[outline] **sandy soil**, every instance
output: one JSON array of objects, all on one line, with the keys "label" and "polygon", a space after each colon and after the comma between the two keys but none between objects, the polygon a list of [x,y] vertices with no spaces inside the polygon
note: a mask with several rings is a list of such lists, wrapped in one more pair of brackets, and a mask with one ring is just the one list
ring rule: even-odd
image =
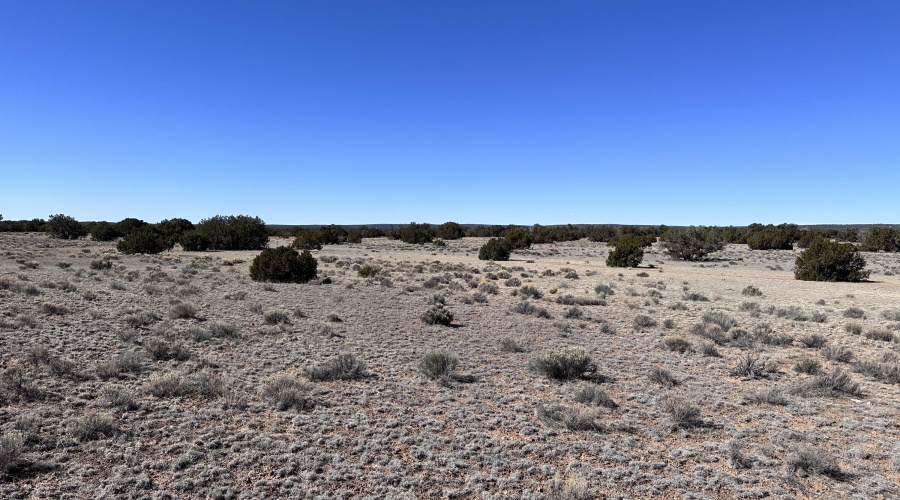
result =
[{"label": "sandy soil", "polygon": [[[482,238],[449,241],[445,247],[416,246],[380,239],[319,250],[319,280],[306,284],[263,284],[250,281],[248,268],[256,252],[169,252],[155,256],[121,256],[110,243],[54,240],[42,234],[0,233],[0,432],[1,498],[894,498],[900,495],[900,360],[895,339],[900,328],[900,255],[865,254],[873,279],[859,284],[797,282],[791,271],[798,251],[753,251],[732,245],[703,263],[674,262],[653,246],[640,269],[606,268],[607,246],[586,241],[535,246],[500,264],[476,260]],[[579,379],[558,382],[533,369],[533,361],[552,351],[581,347],[597,368]],[[306,371],[348,353],[366,365],[368,376],[357,380],[311,381]],[[442,382],[429,379],[418,370],[423,356],[435,350],[453,354],[459,363],[454,376]],[[279,407],[270,396],[275,376],[288,377],[303,403]],[[454,315],[450,326],[424,324],[420,315],[438,300]],[[366,263],[381,270],[374,278],[360,278],[356,270]],[[518,313],[531,286],[541,295],[527,299],[534,314]],[[584,399],[590,391],[606,393],[615,405]],[[749,284],[759,289],[760,297],[743,293]]]}]

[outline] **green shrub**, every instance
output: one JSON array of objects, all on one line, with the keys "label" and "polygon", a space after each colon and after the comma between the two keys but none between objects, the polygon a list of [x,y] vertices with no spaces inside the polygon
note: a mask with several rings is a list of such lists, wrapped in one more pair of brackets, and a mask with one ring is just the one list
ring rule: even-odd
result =
[{"label": "green shrub", "polygon": [[864,271],[866,263],[856,247],[849,243],[837,243],[822,239],[814,242],[797,257],[795,264],[795,279],[807,281],[842,281],[857,282],[869,278],[869,271]]},{"label": "green shrub", "polygon": [[156,226],[157,231],[160,233],[167,243],[170,248],[180,241],[185,233],[193,231],[195,228],[192,222],[182,218],[174,218],[160,221]]},{"label": "green shrub", "polygon": [[457,222],[447,222],[440,225],[435,228],[435,235],[439,238],[445,240],[455,240],[464,237],[466,234],[465,230]]},{"label": "green shrub", "polygon": [[643,242],[640,237],[630,234],[628,234],[618,238],[615,248],[609,255],[606,261],[606,265],[610,267],[637,267],[643,259]]},{"label": "green shrub", "polygon": [[493,238],[486,243],[480,248],[478,258],[481,260],[508,261],[510,257],[510,249],[502,239]]},{"label": "green shrub", "polygon": [[673,258],[681,260],[694,261],[702,260],[710,253],[722,250],[724,246],[723,240],[714,232],[707,228],[692,226],[686,229],[676,230],[669,230],[662,238],[662,245],[665,249],[667,254]]},{"label": "green shrub", "polygon": [[506,232],[503,241],[510,250],[530,248],[533,242],[533,238],[531,234],[520,228],[514,228]]},{"label": "green shrub", "polygon": [[133,230],[118,242],[116,247],[119,252],[126,254],[156,254],[161,252],[170,248],[162,236],[151,225],[145,225]]},{"label": "green shrub", "polygon": [[258,217],[252,217],[244,215],[232,216],[222,216],[218,215],[207,219],[202,219],[195,229],[209,241],[209,250],[251,250],[264,249],[268,242],[268,233],[264,222]]},{"label": "green shrub", "polygon": [[793,246],[789,236],[785,233],[776,229],[773,227],[754,232],[747,237],[747,246],[752,250],[792,250]]},{"label": "green shrub", "polygon": [[195,230],[191,230],[182,233],[177,241],[181,244],[183,251],[205,251],[209,248],[210,244],[209,240],[201,233]]},{"label": "green shrub", "polygon": [[317,276],[317,262],[308,251],[304,250],[302,254],[291,248],[282,246],[277,248],[263,250],[254,260],[250,268],[250,276],[254,281],[271,282],[284,282],[305,283]]},{"label": "green shrub", "polygon": [[291,247],[303,250],[321,250],[324,243],[324,235],[317,230],[310,229],[298,228],[294,233],[295,237]]},{"label": "green shrub", "polygon": [[126,236],[135,230],[142,227],[148,226],[149,224],[142,220],[134,218],[126,218],[115,224],[116,229],[122,236]]},{"label": "green shrub", "polygon": [[797,247],[803,249],[808,248],[810,244],[819,239],[823,238],[828,239],[827,232],[817,229],[809,229],[804,231],[797,242]]},{"label": "green shrub", "polygon": [[591,242],[607,242],[614,238],[618,235],[618,231],[616,227],[608,225],[592,225],[594,226],[589,226],[584,229],[585,235]]},{"label": "green shrub", "polygon": [[115,226],[105,221],[95,223],[90,231],[91,237],[94,241],[111,241],[121,236],[121,234]]},{"label": "green shrub", "polygon": [[334,245],[338,245],[346,241],[348,233],[343,227],[333,224],[326,226],[321,226],[318,231],[322,244]]},{"label": "green shrub", "polygon": [[412,221],[409,225],[401,227],[399,231],[399,239],[405,243],[414,244],[419,244],[430,243],[433,238],[433,233],[431,225],[426,223],[418,224]]},{"label": "green shrub", "polygon": [[860,248],[862,251],[879,252],[877,251],[892,252],[900,252],[900,232],[891,227],[871,227],[868,231],[866,238]]},{"label": "green shrub", "polygon": [[50,215],[46,225],[46,230],[51,237],[62,239],[77,239],[87,234],[85,227],[73,217],[62,214]]}]

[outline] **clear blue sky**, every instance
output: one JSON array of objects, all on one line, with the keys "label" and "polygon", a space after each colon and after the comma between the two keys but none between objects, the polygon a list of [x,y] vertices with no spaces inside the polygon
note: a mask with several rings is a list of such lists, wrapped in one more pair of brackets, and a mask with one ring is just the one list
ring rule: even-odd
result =
[{"label": "clear blue sky", "polygon": [[26,0],[0,3],[0,214],[11,220],[65,213],[81,220],[203,218],[218,214],[254,214],[273,224],[445,222],[518,224],[593,223],[744,225],[752,222],[843,223],[900,222],[900,1],[755,0],[483,1],[62,1]]}]

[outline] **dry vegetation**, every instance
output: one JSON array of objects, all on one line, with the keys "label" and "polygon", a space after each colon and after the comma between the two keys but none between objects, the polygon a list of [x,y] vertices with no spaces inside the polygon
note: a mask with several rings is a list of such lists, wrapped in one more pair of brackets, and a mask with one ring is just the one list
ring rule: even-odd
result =
[{"label": "dry vegetation", "polygon": [[120,255],[112,242],[49,239],[45,234],[0,233],[0,495],[4,498],[826,498],[892,498],[900,495],[900,343],[900,255],[866,253],[871,283],[796,282],[791,271],[799,250],[751,251],[733,244],[700,263],[671,261],[656,244],[645,250],[643,270],[605,267],[609,247],[584,240],[514,251],[509,262],[479,261],[477,255],[486,238],[469,238],[419,246],[379,238],[317,250],[318,278],[302,285],[251,282],[248,268],[257,252],[167,252],[154,256]]}]

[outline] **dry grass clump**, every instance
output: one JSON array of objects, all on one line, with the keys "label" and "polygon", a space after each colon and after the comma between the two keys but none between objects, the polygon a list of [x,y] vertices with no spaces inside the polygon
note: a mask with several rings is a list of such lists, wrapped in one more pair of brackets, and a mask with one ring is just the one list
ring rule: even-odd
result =
[{"label": "dry grass clump", "polygon": [[756,297],[764,295],[759,288],[751,284],[745,287],[742,291],[742,295],[747,296],[752,296]]},{"label": "dry grass clump", "polygon": [[726,345],[729,341],[729,339],[719,325],[710,323],[703,322],[696,325],[690,331],[695,335],[709,340],[718,345]]},{"label": "dry grass clump", "polygon": [[787,405],[789,401],[782,392],[776,389],[763,389],[745,396],[745,401],[757,404],[766,404],[778,406],[783,406]]},{"label": "dry grass clump", "polygon": [[633,320],[633,328],[636,330],[640,330],[644,328],[650,328],[655,327],[659,324],[655,320],[650,317],[646,315],[637,315]]},{"label": "dry grass clump", "polygon": [[604,296],[613,295],[615,294],[613,289],[610,285],[604,284],[599,284],[594,288],[596,294]]},{"label": "dry grass clump", "polygon": [[544,498],[547,500],[590,500],[597,498],[590,488],[586,479],[582,477],[565,477],[558,471],[552,480],[548,481]]},{"label": "dry grass clump", "polygon": [[864,335],[867,339],[889,342],[893,342],[897,340],[893,333],[889,330],[882,328],[873,328],[866,331]]},{"label": "dry grass clump", "polygon": [[653,368],[648,376],[649,380],[658,384],[662,387],[670,388],[681,383],[678,379],[667,370],[657,367]]},{"label": "dry grass clump", "polygon": [[41,291],[34,285],[13,280],[9,278],[4,277],[0,279],[0,291],[10,291],[16,293],[24,293],[28,295],[36,296],[41,294]]},{"label": "dry grass clump", "polygon": [[291,409],[298,411],[304,411],[312,409],[315,405],[309,394],[312,387],[292,375],[288,374],[279,374],[273,376],[266,380],[260,392],[261,397],[270,404],[280,411],[285,411]]},{"label": "dry grass clump", "polygon": [[685,400],[677,398],[670,398],[665,401],[663,405],[664,410],[669,414],[672,421],[672,429],[686,429],[705,426],[706,424],[701,417],[701,413],[700,409]]},{"label": "dry grass clump", "polygon": [[230,300],[241,301],[246,299],[247,295],[247,291],[237,291],[233,292],[227,292],[223,294],[222,298],[225,300]]},{"label": "dry grass clump", "polygon": [[517,313],[545,319],[551,319],[552,317],[548,310],[545,308],[538,307],[526,301],[522,301],[513,307],[513,311]]},{"label": "dry grass clump", "polygon": [[536,300],[542,298],[543,294],[537,288],[532,285],[525,285],[520,288],[513,291],[512,296],[520,296],[524,299],[530,298]]},{"label": "dry grass clump", "polygon": [[865,319],[866,317],[865,312],[861,309],[857,307],[850,307],[843,312],[843,317],[855,319]]},{"label": "dry grass clump", "polygon": [[239,335],[237,327],[218,321],[214,321],[209,324],[208,329],[210,333],[213,337],[228,338],[237,338]]},{"label": "dry grass clump", "polygon": [[576,401],[587,405],[599,406],[611,409],[615,409],[620,406],[604,391],[595,385],[591,384],[589,385],[585,385],[576,393],[575,398]]},{"label": "dry grass clump", "polygon": [[819,311],[815,311],[811,314],[810,319],[810,321],[817,323],[823,323],[827,322],[827,315],[824,313]]},{"label": "dry grass clump", "polygon": [[526,352],[526,349],[518,343],[512,339],[508,338],[505,338],[500,341],[501,350],[504,352],[515,353],[519,353]]},{"label": "dry grass clump", "polygon": [[836,459],[820,449],[806,446],[798,446],[787,458],[785,464],[788,474],[793,475],[798,473],[823,475],[838,480],[843,480],[844,474],[839,466]]},{"label": "dry grass clump", "polygon": [[583,317],[584,313],[582,309],[577,306],[572,306],[571,308],[567,309],[563,315],[564,318],[569,319],[579,319]]},{"label": "dry grass clump", "polygon": [[134,411],[140,408],[140,405],[135,401],[134,397],[131,393],[116,387],[106,387],[103,392],[103,395],[109,406],[117,409],[121,411]]},{"label": "dry grass clump", "polygon": [[591,359],[582,348],[571,347],[546,353],[543,355],[533,359],[530,364],[531,369],[538,373],[555,380],[566,381],[581,378],[584,374],[588,372],[592,373],[596,370],[596,366]]},{"label": "dry grass clump", "polygon": [[20,457],[24,450],[24,445],[25,439],[21,432],[10,432],[0,435],[0,477],[7,473],[19,463]]},{"label": "dry grass clump", "polygon": [[181,396],[199,395],[209,398],[214,398],[225,394],[225,383],[219,375],[206,371],[202,371],[186,377],[180,374],[172,372],[152,377],[145,385],[146,391],[155,397],[162,398]]},{"label": "dry grass clump", "polygon": [[809,348],[819,349],[823,347],[828,343],[825,337],[819,334],[812,334],[810,335],[804,336],[798,339],[799,341],[804,347]]},{"label": "dry grass clump", "polygon": [[881,314],[883,318],[889,321],[900,321],[900,310],[884,310]]},{"label": "dry grass clump", "polygon": [[794,338],[792,335],[785,333],[776,333],[769,324],[760,324],[755,327],[753,331],[756,341],[766,345],[779,346],[785,346],[790,345],[794,342]]},{"label": "dry grass clump", "polygon": [[154,337],[144,341],[143,347],[151,358],[156,361],[163,361],[170,360],[185,361],[190,359],[190,352],[183,343],[164,338]]},{"label": "dry grass clump", "polygon": [[119,432],[119,428],[116,424],[114,419],[108,415],[94,412],[91,412],[75,420],[70,427],[70,431],[73,437],[80,441],[87,441],[107,438],[112,436]]},{"label": "dry grass clump", "polygon": [[33,378],[21,363],[12,363],[9,367],[0,372],[0,401],[2,401],[4,394],[8,399],[30,401],[40,398],[42,393],[34,384]]},{"label": "dry grass clump", "polygon": [[831,345],[829,345],[822,348],[821,353],[826,359],[832,361],[848,363],[852,361],[854,357],[853,352],[843,347]]},{"label": "dry grass clump", "polygon": [[367,264],[360,268],[357,272],[358,277],[365,278],[373,278],[382,270]]},{"label": "dry grass clump", "polygon": [[171,397],[185,395],[189,393],[184,377],[176,373],[167,373],[155,376],[148,381],[145,385],[147,392],[152,395],[159,398]]},{"label": "dry grass clump", "polygon": [[893,356],[887,355],[881,362],[875,361],[860,361],[853,364],[851,368],[852,371],[858,373],[874,378],[882,382],[892,384],[900,384],[900,365]]},{"label": "dry grass clump", "polygon": [[332,359],[304,370],[304,375],[312,381],[358,380],[364,379],[369,376],[364,363],[351,354],[342,354]]},{"label": "dry grass clump", "polygon": [[452,376],[458,364],[458,359],[454,355],[441,351],[425,353],[419,364],[419,371],[427,378],[434,380],[449,380]]},{"label": "dry grass clump", "polygon": [[56,315],[60,316],[69,314],[70,310],[65,306],[57,304],[49,303],[43,303],[41,307],[41,311],[45,314],[52,315]]},{"label": "dry grass clump", "polygon": [[835,370],[829,373],[825,373],[818,375],[813,378],[798,385],[793,391],[796,394],[804,396],[813,396],[834,397],[843,396],[860,397],[862,394],[858,383],[854,382],[847,374],[840,370]]},{"label": "dry grass clump", "polygon": [[97,376],[101,379],[106,380],[114,378],[124,378],[130,375],[139,375],[144,370],[142,357],[138,352],[130,351],[120,353],[115,359],[109,361],[98,363],[95,371]]},{"label": "dry grass clump", "polygon": [[780,318],[784,318],[796,321],[807,321],[811,318],[800,308],[796,306],[790,306],[785,308],[779,308],[774,311],[776,316]]},{"label": "dry grass clump", "polygon": [[706,302],[710,299],[705,295],[699,292],[693,291],[685,291],[683,295],[683,300],[698,302]]},{"label": "dry grass clump", "polygon": [[720,311],[715,311],[706,313],[703,315],[702,320],[704,323],[717,325],[721,328],[723,332],[728,332],[733,327],[737,325],[737,321],[733,318]]},{"label": "dry grass clump", "polygon": [[666,348],[671,351],[681,353],[689,352],[692,348],[692,344],[684,338],[675,336],[668,336],[663,339],[663,343]]},{"label": "dry grass clump", "polygon": [[190,303],[178,302],[171,307],[169,316],[173,319],[188,319],[196,317],[196,307]]},{"label": "dry grass clump", "polygon": [[435,304],[425,310],[420,317],[422,321],[433,326],[435,324],[447,326],[451,325],[454,317],[453,313],[449,309],[445,309],[442,304]]},{"label": "dry grass clump", "polygon": [[844,325],[845,332],[850,333],[854,335],[861,335],[863,328],[861,324],[854,322],[849,322]]},{"label": "dry grass clump", "polygon": [[129,325],[136,328],[152,324],[160,320],[160,317],[155,313],[141,309],[127,309],[125,312],[124,321]]},{"label": "dry grass clump", "polygon": [[802,373],[812,375],[816,375],[822,372],[822,366],[820,362],[811,358],[805,358],[800,360],[793,366],[793,370],[798,373]]},{"label": "dry grass clump", "polygon": [[766,368],[765,363],[761,362],[759,358],[748,352],[746,355],[739,357],[734,366],[730,371],[730,375],[737,377],[742,377],[746,379],[754,379],[763,377],[766,373]]},{"label": "dry grass clump", "polygon": [[263,318],[266,325],[290,324],[290,319],[289,315],[282,311],[273,310],[263,312]]},{"label": "dry grass clump", "polygon": [[605,300],[586,297],[576,297],[570,294],[565,294],[557,297],[556,304],[567,305],[591,306],[600,305],[607,305]]},{"label": "dry grass clump", "polygon": [[707,357],[721,357],[721,354],[718,350],[717,346],[712,342],[704,341],[700,343],[698,351],[702,356]]},{"label": "dry grass clump", "polygon": [[558,404],[540,405],[536,408],[536,417],[540,420],[551,425],[559,425],[573,431],[587,431],[602,432],[604,428],[601,423],[596,422],[596,413],[587,409],[578,407],[568,407]]}]

